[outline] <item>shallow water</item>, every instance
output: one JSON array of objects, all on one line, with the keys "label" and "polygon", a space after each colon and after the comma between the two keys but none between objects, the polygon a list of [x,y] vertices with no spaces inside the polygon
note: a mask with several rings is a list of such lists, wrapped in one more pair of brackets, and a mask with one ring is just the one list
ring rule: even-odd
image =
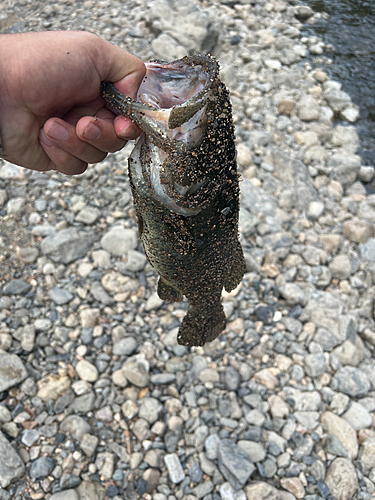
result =
[{"label": "shallow water", "polygon": [[304,33],[309,35],[316,34],[327,44],[333,44],[335,52],[326,54],[333,60],[333,64],[323,66],[332,79],[339,81],[343,84],[343,90],[351,96],[353,102],[360,107],[361,119],[355,123],[361,142],[359,153],[367,164],[375,166],[375,0],[305,0],[303,1],[317,12],[325,12],[329,14],[329,19],[320,21],[314,26],[306,26]]}]

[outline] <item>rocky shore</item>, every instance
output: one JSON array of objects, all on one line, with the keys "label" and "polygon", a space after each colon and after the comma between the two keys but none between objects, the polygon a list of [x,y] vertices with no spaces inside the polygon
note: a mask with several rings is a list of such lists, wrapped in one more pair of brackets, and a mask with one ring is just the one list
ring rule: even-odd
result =
[{"label": "rocky shore", "polygon": [[28,171],[0,160],[0,500],[102,500],[106,499],[183,500],[369,500],[375,495],[375,324],[374,319],[375,239],[375,195],[368,195],[365,186],[374,179],[374,169],[357,157],[358,139],[355,127],[358,111],[338,82],[331,81],[324,72],[305,61],[308,54],[323,54],[325,47],[319,39],[301,37],[302,22],[313,22],[318,14],[294,1],[252,0],[248,2],[175,0],[133,1],[63,1],[54,3],[20,1],[0,6],[1,32],[61,29],[85,29],[101,35],[146,60],[152,58],[174,59],[189,53],[210,52],[220,60],[222,77],[230,88],[236,127],[239,168],[242,174],[240,229],[248,270],[239,288],[223,297],[228,326],[223,335],[203,348],[188,348],[177,345],[175,332],[188,304],[166,304],[156,296],[156,274],[148,264],[138,238],[127,174],[127,159],[132,144],[76,177]]}]

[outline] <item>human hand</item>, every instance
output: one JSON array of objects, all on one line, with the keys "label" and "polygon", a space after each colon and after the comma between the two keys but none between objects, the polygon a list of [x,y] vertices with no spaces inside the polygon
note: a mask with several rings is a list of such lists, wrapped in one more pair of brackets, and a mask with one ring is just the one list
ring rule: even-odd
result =
[{"label": "human hand", "polygon": [[86,32],[55,31],[47,32],[0,35],[0,74],[2,78],[2,87],[0,91],[0,135],[3,148],[3,158],[12,163],[39,171],[56,170],[69,175],[84,173],[88,163],[101,162],[109,152],[114,152],[122,148],[127,140],[135,139],[141,132],[126,116],[116,116],[105,108],[105,102],[100,93],[100,84],[102,80],[112,81],[120,92],[134,99],[145,72],[144,64],[136,57],[93,34]]}]

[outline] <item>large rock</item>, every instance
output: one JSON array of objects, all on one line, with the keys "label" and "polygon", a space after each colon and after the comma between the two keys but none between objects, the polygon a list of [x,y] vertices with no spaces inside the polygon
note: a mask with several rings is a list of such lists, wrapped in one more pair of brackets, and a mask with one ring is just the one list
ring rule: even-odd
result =
[{"label": "large rock", "polygon": [[8,353],[0,350],[0,393],[16,385],[25,379],[29,375],[22,361],[17,355]]},{"label": "large rock", "polygon": [[15,450],[11,445],[4,435],[0,431],[0,486],[4,488],[8,487],[12,482],[22,476],[25,470],[23,462]]},{"label": "large rock", "polygon": [[64,264],[68,264],[80,258],[84,257],[91,247],[95,238],[93,232],[80,231],[75,228],[69,228],[51,235],[44,239],[41,244],[41,249],[44,254],[49,256],[53,260],[57,262],[61,262]]},{"label": "large rock", "polygon": [[218,458],[219,467],[220,471],[231,485],[236,491],[240,490],[244,486],[251,475],[255,471],[255,467],[252,463],[248,454],[246,453],[230,439],[223,439],[220,443],[219,447]]}]

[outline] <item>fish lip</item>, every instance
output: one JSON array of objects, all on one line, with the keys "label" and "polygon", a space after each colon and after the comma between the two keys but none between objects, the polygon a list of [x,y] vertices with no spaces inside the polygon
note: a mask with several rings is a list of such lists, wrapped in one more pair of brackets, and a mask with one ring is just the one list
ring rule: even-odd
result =
[{"label": "fish lip", "polygon": [[[209,98],[211,89],[213,84],[218,78],[219,70],[219,66],[216,60],[208,54],[195,56],[186,56],[183,58],[169,63],[159,60],[155,60],[147,62],[145,67],[156,67],[167,68],[179,64],[183,64],[191,67],[198,66],[202,66],[207,74],[207,80],[204,88],[191,98],[185,102],[168,108],[157,108],[148,103],[136,101],[118,91],[112,83],[104,81],[101,84],[101,92],[109,107],[116,114],[123,114],[129,117],[143,130],[143,119],[137,116],[137,112],[165,112],[169,111],[168,128],[173,129],[179,127],[205,106]],[[160,134],[162,130],[159,126],[158,130],[148,131]],[[169,139],[161,134],[163,141]]]}]

